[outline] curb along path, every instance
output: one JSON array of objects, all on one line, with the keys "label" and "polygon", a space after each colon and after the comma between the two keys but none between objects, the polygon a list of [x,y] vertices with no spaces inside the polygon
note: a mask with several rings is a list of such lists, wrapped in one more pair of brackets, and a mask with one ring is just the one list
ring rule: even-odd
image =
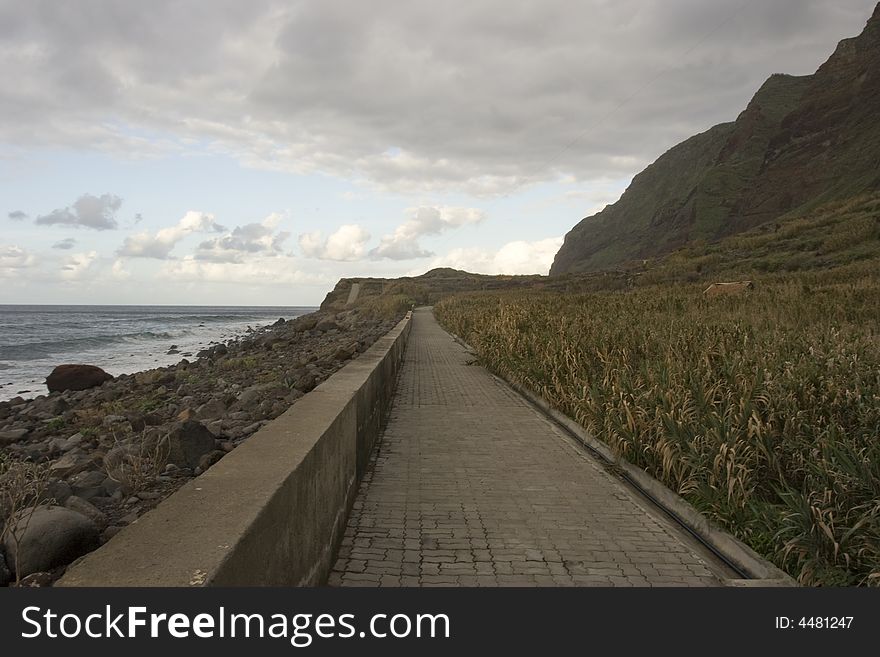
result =
[{"label": "curb along path", "polygon": [[723,570],[674,525],[582,451],[564,432],[482,367],[470,364],[474,358],[438,325],[429,307],[414,311],[412,329],[389,419],[360,487],[329,582],[330,586],[722,586]]}]

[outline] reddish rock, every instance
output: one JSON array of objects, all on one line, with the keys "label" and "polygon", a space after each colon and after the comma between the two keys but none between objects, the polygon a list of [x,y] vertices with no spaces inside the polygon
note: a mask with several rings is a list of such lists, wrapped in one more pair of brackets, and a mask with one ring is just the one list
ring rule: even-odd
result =
[{"label": "reddish rock", "polygon": [[111,380],[113,377],[97,366],[77,364],[58,365],[46,379],[46,384],[50,392],[61,392],[67,390],[83,390],[101,385],[106,381]]}]

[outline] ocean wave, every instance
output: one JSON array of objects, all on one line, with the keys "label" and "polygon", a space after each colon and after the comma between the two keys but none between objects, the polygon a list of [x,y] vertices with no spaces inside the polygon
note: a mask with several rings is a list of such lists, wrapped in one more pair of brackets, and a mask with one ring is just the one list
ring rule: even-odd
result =
[{"label": "ocean wave", "polygon": [[9,361],[23,361],[49,358],[58,354],[62,354],[100,348],[113,345],[176,339],[174,334],[166,332],[143,331],[132,333],[84,336],[42,341],[25,342],[12,345],[0,345],[0,358]]}]

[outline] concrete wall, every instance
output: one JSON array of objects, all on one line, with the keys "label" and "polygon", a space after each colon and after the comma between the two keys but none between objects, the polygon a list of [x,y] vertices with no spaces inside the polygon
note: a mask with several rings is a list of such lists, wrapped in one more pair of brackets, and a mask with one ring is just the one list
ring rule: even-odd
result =
[{"label": "concrete wall", "polygon": [[226,586],[263,585],[302,586],[323,584],[330,570],[357,488],[391,399],[410,328],[408,317],[380,340],[207,471],[190,482],[93,553],[69,568],[57,586],[175,586],[208,585]]}]

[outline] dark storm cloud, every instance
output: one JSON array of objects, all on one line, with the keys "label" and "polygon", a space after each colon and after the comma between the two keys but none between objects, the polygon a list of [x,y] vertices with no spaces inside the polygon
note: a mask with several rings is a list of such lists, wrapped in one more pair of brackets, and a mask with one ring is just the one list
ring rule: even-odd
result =
[{"label": "dark storm cloud", "polygon": [[[248,165],[358,177],[392,189],[454,189],[474,193],[493,193],[564,174],[584,179],[630,174],[681,139],[735,116],[771,72],[810,73],[832,52],[838,40],[859,33],[874,7],[874,0],[748,0],[582,0],[494,0],[440,3],[411,0],[296,2],[253,1],[119,3],[115,2],[68,3],[0,1],[0,70],[5,78],[30,81],[0,88],[0,138],[10,142],[61,144],[137,153],[173,148],[176,137],[199,138]],[[134,128],[154,129],[173,138],[166,144],[139,138]]]},{"label": "dark storm cloud", "polygon": [[84,194],[75,201],[72,206],[55,210],[46,215],[38,216],[35,223],[39,225],[66,225],[90,228],[97,230],[110,230],[118,227],[115,215],[121,206],[123,200],[119,197],[111,194],[104,194],[99,197],[88,194]]}]

